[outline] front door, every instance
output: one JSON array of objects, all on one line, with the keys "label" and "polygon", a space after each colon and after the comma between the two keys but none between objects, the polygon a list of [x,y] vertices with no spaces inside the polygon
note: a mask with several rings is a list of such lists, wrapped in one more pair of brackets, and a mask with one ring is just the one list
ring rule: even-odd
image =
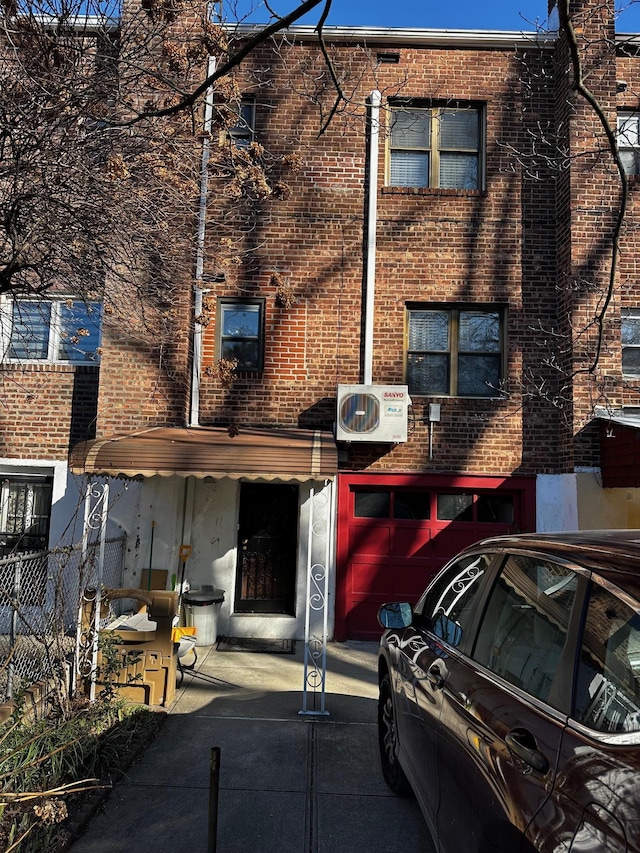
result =
[{"label": "front door", "polygon": [[242,483],[240,497],[238,549],[238,562],[235,603],[235,612],[276,613],[295,615],[295,597],[297,553],[298,507],[298,489],[297,485]]}]

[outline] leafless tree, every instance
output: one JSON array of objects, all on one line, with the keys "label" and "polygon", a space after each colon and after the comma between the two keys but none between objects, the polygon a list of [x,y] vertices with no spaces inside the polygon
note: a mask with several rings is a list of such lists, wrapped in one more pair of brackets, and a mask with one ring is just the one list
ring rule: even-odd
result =
[{"label": "leafless tree", "polygon": [[[143,0],[122,5],[116,0],[96,0],[87,4],[78,0],[31,0],[19,4],[5,0],[0,25],[0,292],[33,299],[53,292],[104,303],[105,316],[125,317],[130,334],[169,340],[175,325],[173,313],[187,302],[185,283],[193,278],[196,224],[205,133],[202,114],[204,96],[210,93],[214,125],[223,130],[237,124],[240,93],[230,73],[255,45],[318,5],[322,0],[308,0],[241,41],[234,40],[230,22],[216,21],[208,4],[189,0]],[[230,146],[217,146],[209,168],[227,181],[231,195],[260,198],[280,191],[267,154],[256,146],[232,151]]]}]

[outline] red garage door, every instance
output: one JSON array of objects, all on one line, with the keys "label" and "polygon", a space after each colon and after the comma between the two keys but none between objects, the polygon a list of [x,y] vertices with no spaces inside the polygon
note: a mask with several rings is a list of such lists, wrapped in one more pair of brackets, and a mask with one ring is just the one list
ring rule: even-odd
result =
[{"label": "red garage door", "polygon": [[462,548],[488,536],[534,529],[534,480],[525,478],[443,477],[412,475],[340,475],[338,493],[338,555],[335,639],[377,639],[381,632],[375,616],[381,603],[396,600],[416,601],[434,574]]}]

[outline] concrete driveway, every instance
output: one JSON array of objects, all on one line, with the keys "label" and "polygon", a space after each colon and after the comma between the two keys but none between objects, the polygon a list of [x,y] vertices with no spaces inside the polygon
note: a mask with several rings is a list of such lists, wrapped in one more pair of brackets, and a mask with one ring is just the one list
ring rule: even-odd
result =
[{"label": "concrete driveway", "polygon": [[[219,755],[219,791],[215,840],[217,853],[337,853],[407,853],[434,853],[435,849],[415,801],[394,796],[383,783],[377,751],[376,706],[377,693],[376,660],[377,644],[356,642],[328,645],[325,705],[326,715],[303,714],[304,644],[299,641],[293,654],[218,650],[214,647],[199,648],[195,672],[186,674],[161,734],[110,796],[103,812],[94,817],[84,835],[72,846],[72,853],[212,853],[210,806],[211,758]],[[307,693],[306,709],[320,708],[320,695]]]}]

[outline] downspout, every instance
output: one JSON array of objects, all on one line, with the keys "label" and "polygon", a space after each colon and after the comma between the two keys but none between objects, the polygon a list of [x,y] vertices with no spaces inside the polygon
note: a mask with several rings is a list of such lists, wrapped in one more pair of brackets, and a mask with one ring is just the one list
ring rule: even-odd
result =
[{"label": "downspout", "polygon": [[372,384],[373,342],[373,333],[375,309],[376,242],[377,228],[377,205],[380,122],[379,118],[381,99],[381,93],[377,90],[373,90],[370,96],[369,155],[367,213],[367,222],[365,256],[366,269],[365,274],[364,352],[364,371],[363,380],[365,385]]},{"label": "downspout", "polygon": [[[199,426],[200,392],[203,328],[200,320],[203,309],[203,296],[207,291],[203,288],[204,258],[208,186],[208,164],[210,151],[213,108],[213,92],[211,87],[206,93],[204,108],[203,140],[201,165],[199,203],[197,219],[197,231],[193,320],[193,351],[189,426]],[[216,58],[209,55],[207,63],[207,79],[215,72]]]}]

